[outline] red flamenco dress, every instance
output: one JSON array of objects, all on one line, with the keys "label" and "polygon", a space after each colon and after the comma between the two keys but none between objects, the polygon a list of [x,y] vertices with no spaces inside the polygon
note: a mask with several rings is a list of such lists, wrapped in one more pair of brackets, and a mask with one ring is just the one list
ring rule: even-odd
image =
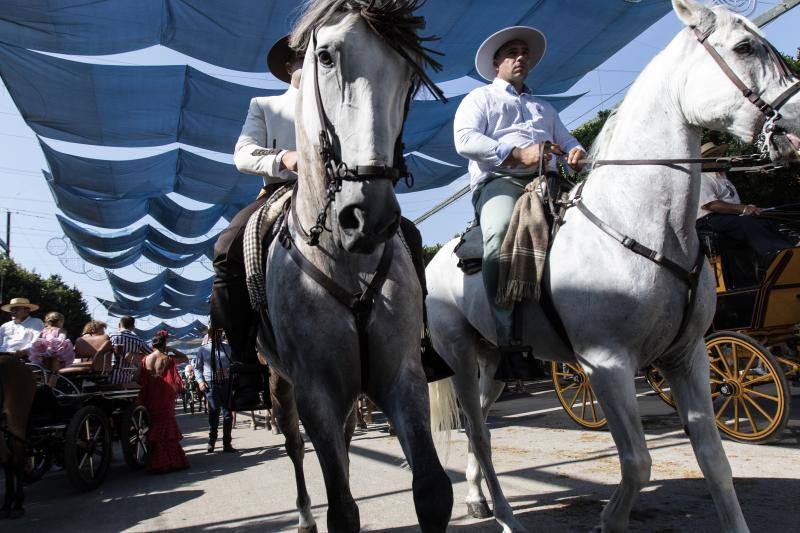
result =
[{"label": "red flamenco dress", "polygon": [[142,402],[149,412],[151,424],[147,439],[152,447],[146,470],[151,473],[165,473],[190,467],[180,443],[183,437],[177,422],[175,412],[175,401],[177,389],[183,387],[174,364],[171,360],[164,376],[154,375],[146,371],[142,372],[142,389],[141,398]]}]

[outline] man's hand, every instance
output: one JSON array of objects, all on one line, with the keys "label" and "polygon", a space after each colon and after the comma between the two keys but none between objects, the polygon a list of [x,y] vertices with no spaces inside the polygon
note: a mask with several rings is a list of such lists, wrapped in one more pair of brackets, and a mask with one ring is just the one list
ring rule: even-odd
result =
[{"label": "man's hand", "polygon": [[761,215],[761,209],[756,206],[752,204],[748,204],[744,205],[741,214],[742,216]]},{"label": "man's hand", "polygon": [[567,163],[573,170],[578,171],[582,170],[584,164],[579,161],[585,159],[587,154],[583,149],[579,147],[575,147],[569,151],[567,159]]},{"label": "man's hand", "polygon": [[208,387],[205,381],[198,381],[198,387],[201,392],[205,392]]},{"label": "man's hand", "polygon": [[[531,167],[538,166],[540,161],[540,155],[542,151],[542,145],[538,144],[533,144],[523,148],[515,147],[510,154],[502,164],[504,166],[520,166]],[[545,145],[544,157],[545,162],[549,162],[552,157],[550,152],[553,145]]]},{"label": "man's hand", "polygon": [[298,156],[297,151],[292,150],[288,150],[281,159],[280,169],[283,170],[297,171],[297,166]]}]

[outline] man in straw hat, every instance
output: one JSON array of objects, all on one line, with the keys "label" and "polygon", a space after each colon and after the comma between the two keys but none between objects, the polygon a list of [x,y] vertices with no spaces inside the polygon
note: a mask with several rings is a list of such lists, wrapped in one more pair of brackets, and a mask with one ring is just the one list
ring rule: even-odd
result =
[{"label": "man in straw hat", "polygon": [[12,320],[0,325],[0,352],[12,353],[18,357],[27,357],[27,350],[38,337],[43,328],[43,323],[41,319],[29,316],[31,312],[37,310],[40,306],[30,303],[27,298],[13,298],[9,303],[0,307],[3,312],[11,313]]},{"label": "man in straw hat", "polygon": [[214,251],[215,276],[211,297],[210,310],[213,322],[223,327],[237,361],[255,362],[255,344],[251,336],[257,316],[251,311],[245,277],[243,243],[244,231],[250,216],[281,186],[297,179],[297,154],[295,147],[295,133],[294,112],[300,79],[303,56],[290,48],[288,34],[277,41],[267,54],[267,65],[274,77],[290,85],[282,95],[253,98],[234,152],[234,161],[239,171],[260,176],[264,179],[264,188],[257,199],[239,212],[219,236]]},{"label": "man in straw hat", "polygon": [[[755,205],[742,203],[735,186],[727,177],[724,165],[712,162],[702,164],[701,185],[696,227],[700,230],[710,230],[731,240],[743,243],[752,248],[758,256],[762,267],[766,267],[778,251],[794,246],[778,230],[772,221],[760,218],[761,209]],[[723,157],[728,146],[708,142],[701,147],[701,156],[705,158]]]},{"label": "man in straw hat", "polygon": [[556,170],[552,154],[566,156],[567,163],[578,171],[581,167],[580,160],[585,157],[585,150],[561,122],[557,112],[549,103],[532,95],[524,80],[545,54],[547,40],[539,30],[524,26],[515,26],[498,31],[486,39],[478,49],[475,60],[476,71],[491,83],[470,92],[461,103],[455,115],[454,127],[455,147],[459,154],[469,159],[469,171],[473,202],[483,233],[483,278],[495,317],[498,345],[505,354],[524,351],[514,336],[512,324],[513,310],[494,304],[498,288],[500,249],[517,199],[522,195],[524,187],[537,175],[541,156],[545,158],[543,168],[547,171]]}]

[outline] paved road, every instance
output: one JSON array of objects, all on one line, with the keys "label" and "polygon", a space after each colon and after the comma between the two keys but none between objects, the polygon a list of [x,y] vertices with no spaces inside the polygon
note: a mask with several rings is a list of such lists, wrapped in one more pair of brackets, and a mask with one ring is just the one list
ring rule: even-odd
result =
[{"label": "paved road", "polygon": [[[204,416],[179,414],[178,418],[186,436],[184,444],[192,466],[188,471],[157,476],[129,472],[118,456],[103,487],[93,493],[76,493],[62,472],[53,472],[27,489],[27,516],[14,522],[0,522],[0,531],[28,532],[193,531],[233,530],[292,531],[297,521],[293,510],[295,494],[291,465],[282,448],[282,438],[261,429],[252,432],[242,416],[235,431],[235,445],[243,451],[239,456],[205,453]],[[500,402],[491,418],[495,463],[507,495],[521,521],[533,531],[586,532],[597,522],[603,503],[609,498],[619,477],[618,462],[610,433],[579,431],[561,410],[546,382],[529,385],[529,393]],[[632,515],[631,532],[720,531],[710,497],[676,415],[656,397],[642,397],[639,403],[653,460],[653,474]],[[800,399],[796,395],[793,407],[795,414],[781,441],[766,447],[725,442],[743,509],[752,531],[800,531],[797,495],[800,490]],[[411,474],[402,467],[402,454],[396,439],[388,435],[386,425],[378,422],[367,431],[357,433],[352,445],[351,484],[360,509],[364,531],[417,531],[410,490]],[[465,435],[456,435],[447,466],[456,497],[451,531],[499,531],[493,520],[475,520],[465,516]],[[325,531],[325,493],[318,464],[309,442],[306,463],[310,493],[321,531]]]}]

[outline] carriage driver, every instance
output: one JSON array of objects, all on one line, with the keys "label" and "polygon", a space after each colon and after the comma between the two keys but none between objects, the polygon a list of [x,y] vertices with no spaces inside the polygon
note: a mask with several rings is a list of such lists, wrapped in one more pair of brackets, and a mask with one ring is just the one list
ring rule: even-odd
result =
[{"label": "carriage driver", "polygon": [[[469,160],[470,186],[473,194],[472,201],[483,232],[483,279],[494,313],[498,347],[507,355],[500,369],[508,368],[506,362],[528,350],[513,336],[513,310],[494,304],[498,288],[499,253],[516,202],[538,171],[541,150],[544,145],[545,170],[556,170],[552,154],[565,155],[568,164],[575,170],[580,170],[585,151],[560,120],[556,110],[548,103],[534,96],[523,81],[545,54],[546,38],[539,30],[529,27],[517,26],[500,30],[486,39],[478,49],[475,60],[476,71],[491,83],[471,91],[460,104],[454,119],[454,139],[457,152]],[[499,377],[510,378],[506,375],[501,371]]]}]

